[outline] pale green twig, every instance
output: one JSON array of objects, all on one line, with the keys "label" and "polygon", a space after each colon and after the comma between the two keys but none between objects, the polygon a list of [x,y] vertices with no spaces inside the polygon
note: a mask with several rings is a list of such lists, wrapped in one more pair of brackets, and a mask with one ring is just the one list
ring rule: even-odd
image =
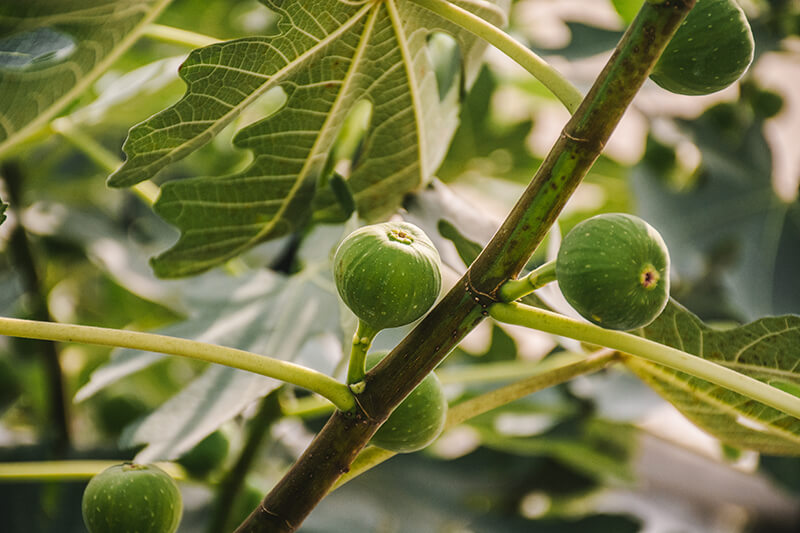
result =
[{"label": "pale green twig", "polygon": [[502,301],[508,302],[517,300],[544,286],[549,283],[556,280],[555,265],[555,261],[550,261],[539,267],[522,278],[515,280],[510,280],[503,284],[499,292],[499,296]]},{"label": "pale green twig", "polygon": [[607,347],[637,357],[651,361],[705,380],[721,387],[738,393],[800,419],[800,398],[740,373],[710,361],[662,344],[621,331],[610,330],[591,324],[582,322],[548,311],[515,303],[506,304],[501,303],[490,306],[489,315],[501,322],[524,326],[588,343]]},{"label": "pale green twig", "polygon": [[[569,353],[538,363],[539,370],[537,374],[462,402],[448,409],[445,431],[459,425],[468,420],[538,391],[570,380],[578,376],[598,371],[612,363],[618,355],[612,350],[602,349],[587,356]],[[394,456],[395,452],[372,446],[363,450],[351,465],[350,470],[339,479],[333,490],[350,481],[363,473]]]},{"label": "pale green twig", "polygon": [[412,0],[412,1],[454,23],[490,43],[525,69],[538,80],[560,100],[570,113],[574,113],[583,99],[583,95],[566,78],[539,56],[500,29],[483,19],[463,9],[444,0]]},{"label": "pale green twig", "polygon": [[248,371],[290,383],[315,392],[328,399],[342,411],[349,411],[355,407],[354,399],[347,386],[320,372],[289,362],[237,349],[196,341],[148,333],[86,326],[15,319],[0,317],[0,334],[9,336],[67,342],[113,346],[186,357],[223,365]]},{"label": "pale green twig", "polygon": [[146,26],[143,32],[143,36],[164,42],[181,45],[191,48],[198,48],[221,42],[220,40],[209,36],[186,30],[164,25],[152,23]]}]

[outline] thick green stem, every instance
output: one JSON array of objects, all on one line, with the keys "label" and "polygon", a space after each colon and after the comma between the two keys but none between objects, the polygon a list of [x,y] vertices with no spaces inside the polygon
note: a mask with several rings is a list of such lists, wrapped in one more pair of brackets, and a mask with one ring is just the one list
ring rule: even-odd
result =
[{"label": "thick green stem", "polygon": [[497,301],[496,294],[502,284],[518,274],[544,238],[566,202],[598,156],[623,114],[682,20],[694,4],[694,0],[671,0],[660,7],[645,3],[595,84],[570,121],[509,217],[465,275],[418,325],[377,365],[365,375],[365,391],[356,397],[359,408],[353,413],[335,412],[292,468],[236,531],[240,533],[269,531],[290,532],[295,530],[341,476],[392,410],[442,361],[454,346],[488,314],[487,307]]},{"label": "thick green stem", "polygon": [[15,319],[0,317],[0,335],[74,343],[92,344],[119,347],[187,357],[249,371],[299,386],[320,394],[328,399],[341,410],[350,411],[355,407],[354,398],[347,386],[320,372],[289,362],[237,349],[184,339],[149,333],[85,326]]},{"label": "thick green stem", "polygon": [[357,330],[353,338],[347,374],[347,381],[348,385],[352,385],[362,381],[366,372],[366,355],[378,331],[359,320]]},{"label": "thick green stem", "polygon": [[584,96],[561,74],[544,60],[529,49],[498,28],[481,18],[445,0],[412,0],[427,9],[458,25],[483,39],[504,53],[525,69],[538,80],[560,100],[570,113],[574,113],[577,109]]},{"label": "thick green stem", "polygon": [[550,261],[539,267],[524,277],[516,280],[510,280],[503,284],[499,291],[498,295],[500,300],[506,302],[517,300],[548,284],[556,280],[555,261]]},{"label": "thick green stem", "polygon": [[501,322],[519,325],[597,345],[603,346],[660,364],[705,380],[724,388],[738,393],[800,419],[800,398],[721,365],[668,346],[624,332],[605,329],[595,325],[581,322],[552,312],[514,303],[508,304],[500,303],[491,306],[489,310],[492,317]]},{"label": "thick green stem", "polygon": [[[539,370],[535,375],[462,402],[449,409],[445,426],[446,431],[480,415],[541,390],[569,381],[578,376],[599,371],[615,361],[617,354],[612,350],[603,349],[588,356],[583,355],[569,354],[562,357],[555,357],[538,364]],[[395,452],[372,446],[365,449],[352,464],[350,470],[340,478],[332,490],[336,489],[372,468],[396,455]]]}]

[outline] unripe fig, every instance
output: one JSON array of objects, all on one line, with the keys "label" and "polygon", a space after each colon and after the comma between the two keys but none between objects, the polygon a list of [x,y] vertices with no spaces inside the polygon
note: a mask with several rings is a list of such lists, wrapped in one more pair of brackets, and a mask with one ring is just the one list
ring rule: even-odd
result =
[{"label": "unripe fig", "polygon": [[188,474],[195,478],[202,479],[221,466],[224,462],[228,454],[230,447],[230,440],[227,434],[221,430],[216,430],[203,439],[190,450],[180,457],[177,461],[186,470]]},{"label": "unripe fig", "polygon": [[724,89],[740,78],[752,61],[754,52],[754,41],[750,26],[743,11],[734,0],[698,0],[667,46],[650,75],[651,79],[664,88],[674,93],[690,95],[705,95]]},{"label": "unripe fig", "polygon": [[[441,383],[436,375],[432,372],[399,404],[370,440],[376,446],[399,453],[409,453],[425,448],[437,438],[443,430],[448,406]],[[385,356],[387,352],[375,352],[367,355],[366,366],[370,370]]]},{"label": "unripe fig", "polygon": [[182,499],[177,485],[169,475],[157,466],[126,463],[110,467],[92,478],[84,491],[82,502],[82,510],[84,521],[90,533],[172,533],[177,529],[182,513]]},{"label": "unripe fig", "polygon": [[433,305],[441,289],[440,258],[433,244],[420,228],[405,222],[388,222],[363,227],[353,232],[342,241],[335,254],[333,268],[337,289],[343,301],[360,320],[375,330],[402,326],[419,318]]},{"label": "unripe fig", "polygon": [[631,330],[646,326],[662,312],[669,298],[669,256],[665,243],[657,231],[644,221],[632,215],[615,213],[599,215],[583,221],[575,226],[562,241],[556,261],[556,276],[562,293],[573,308],[589,321],[608,329]]}]

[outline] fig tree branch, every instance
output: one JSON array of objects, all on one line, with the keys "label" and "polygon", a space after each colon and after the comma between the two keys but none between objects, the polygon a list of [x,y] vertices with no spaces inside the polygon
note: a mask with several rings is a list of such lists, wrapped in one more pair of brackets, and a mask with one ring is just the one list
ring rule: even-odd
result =
[{"label": "fig tree branch", "polygon": [[505,222],[465,275],[411,333],[385,358],[365,376],[365,390],[356,396],[358,407],[355,413],[335,412],[295,464],[236,531],[241,532],[293,532],[343,474],[395,406],[442,361],[454,346],[488,314],[487,307],[498,300],[497,293],[503,283],[517,275],[542,241],[569,198],[599,155],[611,134],[679,25],[694,4],[694,0],[675,0],[659,5],[645,3],[587,96],[565,127],[562,134]]}]

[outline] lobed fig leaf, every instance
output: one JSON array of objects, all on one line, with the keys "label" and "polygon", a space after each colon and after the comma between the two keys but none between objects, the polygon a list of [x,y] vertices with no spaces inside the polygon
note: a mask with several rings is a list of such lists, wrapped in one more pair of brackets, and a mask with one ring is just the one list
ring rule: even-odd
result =
[{"label": "lobed fig leaf", "polygon": [[556,275],[561,291],[572,307],[588,320],[605,328],[621,330],[638,329],[651,323],[665,309],[669,296],[669,256],[665,243],[657,231],[640,218],[627,214],[616,213],[599,215],[583,221],[574,227],[563,240],[556,261]]}]

